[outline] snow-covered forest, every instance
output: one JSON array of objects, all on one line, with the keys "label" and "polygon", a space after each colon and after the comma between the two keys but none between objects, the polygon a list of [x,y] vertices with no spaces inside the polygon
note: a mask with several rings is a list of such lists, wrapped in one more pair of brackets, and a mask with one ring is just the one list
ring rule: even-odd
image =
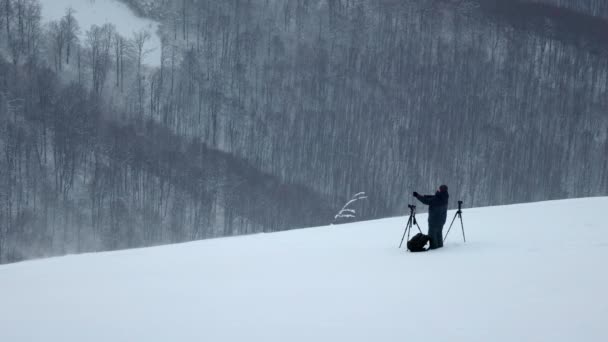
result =
[{"label": "snow-covered forest", "polygon": [[[78,22],[76,13],[66,7],[64,16],[48,23],[43,21],[38,0],[0,0],[0,263],[41,256],[132,247],[331,223],[334,215],[353,194],[364,191],[368,197],[357,210],[357,218],[375,218],[403,214],[413,191],[430,192],[440,183],[450,184],[451,197],[478,206],[608,194],[608,37],[608,5],[603,1],[553,0],[470,0],[450,1],[428,0],[124,0],[134,13],[158,22],[158,33],[142,30],[123,35],[111,24],[91,27]],[[144,63],[151,52],[145,44],[158,35],[160,66]]]}]

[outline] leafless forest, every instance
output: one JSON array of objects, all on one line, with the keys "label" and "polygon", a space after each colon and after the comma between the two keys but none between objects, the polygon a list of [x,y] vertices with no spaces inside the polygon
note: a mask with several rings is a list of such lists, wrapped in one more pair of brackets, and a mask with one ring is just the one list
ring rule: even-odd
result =
[{"label": "leafless forest", "polygon": [[[453,206],[459,198],[469,207],[608,194],[608,2],[595,0],[124,0],[136,13],[160,21],[160,32],[139,32],[124,38],[110,25],[88,29],[80,40],[81,27],[68,8],[62,20],[43,26],[37,0],[0,0],[0,263],[60,254],[117,249],[326,224],[351,196],[364,190],[368,197],[356,207],[359,220],[404,214],[413,191],[431,192],[441,183],[449,184]],[[161,35],[162,62],[158,69],[143,65],[144,43],[152,33]]]}]

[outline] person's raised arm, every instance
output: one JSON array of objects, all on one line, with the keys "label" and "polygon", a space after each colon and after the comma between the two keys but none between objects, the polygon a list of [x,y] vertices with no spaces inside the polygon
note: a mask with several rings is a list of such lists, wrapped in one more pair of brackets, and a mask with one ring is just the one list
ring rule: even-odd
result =
[{"label": "person's raised arm", "polygon": [[414,195],[419,201],[426,205],[431,205],[433,202],[435,198],[435,196],[431,195],[421,195],[416,192],[415,191]]}]

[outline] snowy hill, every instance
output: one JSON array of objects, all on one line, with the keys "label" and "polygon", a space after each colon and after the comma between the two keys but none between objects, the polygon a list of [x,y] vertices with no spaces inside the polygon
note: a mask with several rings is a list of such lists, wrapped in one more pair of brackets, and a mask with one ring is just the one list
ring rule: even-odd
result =
[{"label": "snowy hill", "polygon": [[[73,256],[0,266],[0,340],[6,341],[392,341],[607,341],[606,320],[608,316],[608,274],[604,265],[608,259],[608,231],[604,214],[608,206],[608,198],[580,199],[464,210],[463,216],[468,242],[463,245],[460,227],[453,228],[443,250],[413,254],[397,248],[405,222],[404,217],[345,225],[223,239],[128,251]],[[426,229],[426,215],[418,215],[421,226]]]}]

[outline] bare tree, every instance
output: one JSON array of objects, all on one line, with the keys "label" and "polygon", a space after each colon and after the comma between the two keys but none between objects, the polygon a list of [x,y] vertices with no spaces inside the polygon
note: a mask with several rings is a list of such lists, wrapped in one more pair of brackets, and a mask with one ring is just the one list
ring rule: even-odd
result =
[{"label": "bare tree", "polygon": [[63,51],[66,43],[66,39],[65,32],[62,27],[60,22],[53,21],[49,25],[49,33],[53,51],[54,61],[55,70],[58,71],[62,70],[63,55]]},{"label": "bare tree", "polygon": [[61,27],[64,32],[66,48],[66,65],[67,63],[69,66],[72,46],[78,43],[78,34],[80,30],[79,25],[77,21],[73,15],[75,12],[73,8],[69,7],[66,11],[65,16],[61,20]]},{"label": "bare tree", "polygon": [[35,59],[37,56],[39,44],[39,40],[42,33],[40,25],[41,15],[41,4],[36,0],[29,0],[25,2],[24,15],[24,26],[25,54],[31,59]]},{"label": "bare tree", "polygon": [[[39,4],[33,0],[16,0],[11,5],[11,1],[5,2],[5,9],[7,25],[7,39],[9,47],[9,52],[12,58],[15,70],[21,59],[27,51],[26,32],[26,16],[28,12],[28,8],[38,7],[38,18],[39,16]],[[11,31],[11,23],[16,26],[16,33]]]},{"label": "bare tree", "polygon": [[143,83],[144,79],[144,76],[142,71],[144,58],[152,51],[146,49],[146,43],[151,37],[150,32],[144,30],[134,34],[133,38],[132,38],[137,69],[136,80],[138,99],[138,107],[139,115],[143,115],[144,99],[144,91],[145,91]]},{"label": "bare tree", "polygon": [[107,74],[111,65],[111,47],[115,31],[114,25],[106,24],[101,27],[94,25],[87,33],[87,44],[89,55],[89,60],[92,78],[92,89],[97,94],[101,94],[106,80]]},{"label": "bare tree", "polygon": [[188,39],[188,34],[187,30],[188,24],[188,11],[187,0],[182,0],[182,11],[181,9],[182,15],[182,35],[184,40],[187,41]]},{"label": "bare tree", "polygon": [[12,1],[13,0],[2,0],[2,4],[5,29],[7,40],[8,43],[11,39],[11,20],[13,12]]},{"label": "bare tree", "polygon": [[115,67],[116,81],[115,85],[122,91],[124,90],[125,59],[128,52],[129,47],[128,43],[120,34],[116,33],[114,37],[114,47]]},{"label": "bare tree", "polygon": [[[6,30],[5,22],[9,21],[8,20],[8,18],[5,14],[6,10],[5,5],[5,1],[7,0],[0,0],[0,30]],[[5,38],[5,35],[1,33],[0,37]]]}]

